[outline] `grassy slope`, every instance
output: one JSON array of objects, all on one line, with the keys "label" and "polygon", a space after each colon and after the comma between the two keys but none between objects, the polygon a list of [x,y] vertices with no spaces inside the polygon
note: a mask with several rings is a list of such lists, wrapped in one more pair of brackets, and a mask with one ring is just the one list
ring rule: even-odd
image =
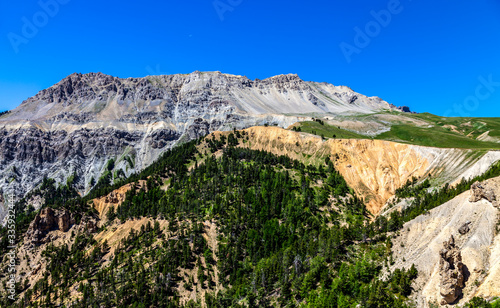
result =
[{"label": "grassy slope", "polygon": [[418,127],[409,124],[399,123],[391,127],[391,131],[378,135],[377,139],[401,141],[419,145],[450,148],[489,149],[500,149],[500,143],[480,141],[475,138],[488,131],[491,137],[500,136],[500,118],[482,118],[460,117],[446,118],[426,113],[421,114],[404,114],[405,117],[421,120],[428,122],[430,127]]},{"label": "grassy slope", "polygon": [[[500,137],[500,118],[445,118],[427,113],[419,114],[404,114],[397,112],[382,113],[381,115],[388,114],[397,115],[400,119],[390,121],[391,129],[390,131],[377,135],[376,139],[393,141],[433,147],[448,148],[481,149],[481,150],[500,149],[500,144],[492,141],[483,141],[475,139],[487,131],[490,137]],[[327,124],[322,125],[318,122],[309,121],[305,122],[301,122],[300,125],[302,131],[329,138],[335,137],[341,139],[366,139],[370,137]],[[354,120],[373,121],[379,121],[372,115],[361,115],[353,118]],[[412,123],[413,120],[423,121],[429,124],[426,126],[418,126]]]},{"label": "grassy slope", "polygon": [[458,131],[463,135],[467,135],[471,134],[471,137],[476,138],[487,131],[490,131],[489,136],[500,136],[500,118],[491,117],[491,118],[458,117],[447,118],[438,116],[427,113],[421,114],[409,114],[405,116],[423,120],[427,121],[431,124],[437,125],[442,127],[446,125],[452,125],[456,126]]},{"label": "grassy slope", "polygon": [[327,138],[350,139],[367,139],[367,137],[357,133],[346,130],[330,125],[326,124],[322,125],[320,123],[313,121],[307,121],[305,122],[301,122],[300,125],[301,131],[304,132],[310,133],[321,136],[322,135]]},{"label": "grassy slope", "polygon": [[395,141],[409,143],[418,145],[445,148],[456,148],[479,149],[500,149],[500,144],[492,142],[485,142],[474,139],[455,133],[449,131],[444,128],[438,126],[427,128],[417,127],[406,124],[394,125],[389,132],[383,133],[375,137],[378,139]]}]

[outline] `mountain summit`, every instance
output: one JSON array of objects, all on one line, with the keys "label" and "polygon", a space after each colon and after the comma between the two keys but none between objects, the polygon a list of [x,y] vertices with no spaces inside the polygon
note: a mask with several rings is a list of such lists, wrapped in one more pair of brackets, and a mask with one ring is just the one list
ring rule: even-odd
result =
[{"label": "mountain summit", "polygon": [[378,97],[367,97],[344,86],[336,86],[326,83],[306,82],[294,74],[276,76],[263,80],[251,80],[245,77],[214,72],[196,72],[189,74],[166,75],[123,79],[99,73],[80,74],[74,73],[25,101],[18,107],[0,118],[0,189],[7,190],[14,189],[18,196],[23,195],[39,184],[45,176],[64,184],[68,178],[75,174],[79,193],[86,194],[102,175],[109,160],[116,158],[127,176],[149,165],[163,152],[178,143],[206,135],[211,132],[245,128],[265,124],[287,127],[298,121],[310,119],[314,116],[376,113],[383,110],[397,110]]},{"label": "mountain summit", "polygon": [[121,79],[100,73],[72,74],[50,88],[41,91],[33,97],[28,99],[11,113],[9,120],[50,120],[64,113],[70,118],[75,116],[88,120],[98,119],[107,120],[132,121],[137,120],[146,113],[157,113],[161,119],[175,121],[182,118],[181,113],[188,111],[187,115],[195,116],[222,111],[247,115],[329,113],[335,114],[348,113],[369,113],[385,109],[397,109],[378,97],[367,97],[353,91],[347,87],[315,82],[305,82],[294,74],[276,76],[263,80],[251,80],[245,77],[214,72],[201,72],[197,71],[186,75],[168,75]]}]

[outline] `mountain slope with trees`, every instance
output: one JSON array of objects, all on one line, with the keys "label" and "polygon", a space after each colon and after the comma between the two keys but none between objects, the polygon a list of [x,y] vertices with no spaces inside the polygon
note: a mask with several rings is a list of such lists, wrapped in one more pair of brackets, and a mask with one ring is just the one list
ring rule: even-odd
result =
[{"label": "mountain slope with trees", "polygon": [[[242,146],[251,141],[248,130],[214,134],[184,144],[168,151],[156,162],[141,172],[113,182],[111,177],[102,177],[87,196],[78,196],[71,181],[57,188],[54,180],[46,179],[40,188],[15,204],[18,211],[17,232],[23,235],[18,243],[19,263],[23,270],[16,285],[19,298],[15,304],[3,297],[2,307],[269,307],[411,307],[412,282],[419,275],[415,266],[395,267],[392,238],[405,222],[452,198],[470,187],[470,182],[464,182],[452,189],[447,186],[431,194],[425,192],[426,183],[410,182],[396,193],[401,197],[420,195],[421,200],[402,212],[393,212],[389,220],[383,216],[374,219],[365,207],[365,200],[358,197],[335,167],[334,158],[326,153],[311,160],[300,160]],[[43,198],[42,209],[71,212],[72,224],[68,231],[50,230],[31,253],[24,253],[40,211],[35,210],[29,202],[38,198]],[[102,220],[93,206],[96,199],[111,195],[123,185],[129,187],[123,200],[110,207]],[[1,229],[0,253],[5,256],[8,246],[6,229]],[[497,165],[479,179],[485,179],[500,175]],[[86,227],[91,220],[97,221],[97,227],[91,230]],[[1,289],[5,295],[7,279],[3,276]],[[111,241],[120,229],[119,240]],[[8,266],[4,257],[2,267]]]},{"label": "mountain slope with trees", "polygon": [[[147,180],[147,186],[129,190],[124,202],[107,214],[107,221],[93,234],[78,233],[71,229],[72,239],[69,243],[43,245],[39,247],[46,264],[42,278],[30,285],[25,275],[17,285],[22,297],[16,305],[34,307],[51,307],[61,305],[76,307],[173,307],[178,305],[215,307],[226,306],[283,306],[328,307],[334,303],[339,307],[349,307],[358,303],[368,307],[406,307],[405,298],[411,294],[411,281],[418,275],[414,268],[398,269],[386,280],[381,279],[382,270],[391,262],[390,243],[385,232],[375,232],[369,223],[370,219],[362,200],[356,197],[335,168],[329,156],[319,166],[305,165],[299,161],[265,152],[233,147],[246,139],[245,132],[236,132],[227,138],[203,140],[207,149],[200,152],[201,140],[191,142],[168,152],[156,163],[141,173],[121,183]],[[93,198],[110,193],[116,187],[102,181],[88,197],[69,195],[62,189],[55,189],[55,196],[45,199],[45,207],[67,208],[75,216],[96,215],[89,202]],[[106,229],[148,216],[151,222],[131,231],[114,248],[106,241],[96,241],[96,235]],[[216,246],[208,245],[206,224],[210,220],[216,224]],[[189,301],[182,293],[199,290],[197,299]],[[47,181],[48,191],[54,191],[54,182]],[[26,204],[25,200],[18,203],[20,211]],[[169,221],[165,228],[160,227],[160,221]],[[28,225],[19,223],[19,233]],[[169,188],[162,189],[166,181]],[[2,306],[13,303],[3,301]]]}]

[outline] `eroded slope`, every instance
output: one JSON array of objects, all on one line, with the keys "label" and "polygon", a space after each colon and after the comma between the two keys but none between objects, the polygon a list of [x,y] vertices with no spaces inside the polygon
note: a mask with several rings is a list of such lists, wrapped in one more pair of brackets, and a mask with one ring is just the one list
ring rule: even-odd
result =
[{"label": "eroded slope", "polygon": [[[405,224],[398,237],[393,240],[393,249],[395,261],[394,268],[408,267],[415,263],[419,273],[415,286],[417,293],[415,297],[418,307],[427,307],[429,303],[440,303],[442,299],[441,293],[441,280],[442,274],[439,269],[440,252],[443,248],[443,243],[453,237],[461,255],[464,268],[465,286],[462,291],[464,296],[458,298],[459,303],[463,303],[475,296],[490,297],[500,296],[500,270],[499,253],[500,249],[499,220],[499,209],[486,199],[481,199],[476,202],[471,202],[471,191],[467,191],[453,199]],[[500,176],[483,182],[482,186],[490,188],[498,195],[500,191]]]}]

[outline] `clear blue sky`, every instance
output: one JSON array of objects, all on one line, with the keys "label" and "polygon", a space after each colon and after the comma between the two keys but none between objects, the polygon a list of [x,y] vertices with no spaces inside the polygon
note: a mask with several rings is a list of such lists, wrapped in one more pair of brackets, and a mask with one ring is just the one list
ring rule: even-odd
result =
[{"label": "clear blue sky", "polygon": [[[346,85],[363,94],[380,97],[396,105],[407,105],[419,112],[428,112],[444,115],[500,116],[500,60],[500,0],[450,1],[401,0],[399,5],[392,0],[307,1],[221,0],[194,1],[62,0],[54,8],[53,1],[45,0],[41,3],[51,3],[46,12],[38,1],[26,0],[21,2],[3,1],[0,5],[0,109],[12,109],[24,100],[74,72],[100,72],[121,77],[137,77],[155,74],[189,73],[196,70],[219,71],[261,79],[284,73],[297,73],[303,80],[324,81],[339,85]],[[356,26],[366,35],[366,26],[371,30],[368,44],[361,39],[355,42]],[[388,11],[382,25],[370,12]],[[348,45],[357,50],[347,58],[341,48]],[[494,80],[493,84],[476,90],[482,83],[479,78]],[[35,21],[35,33],[30,25]]]}]

